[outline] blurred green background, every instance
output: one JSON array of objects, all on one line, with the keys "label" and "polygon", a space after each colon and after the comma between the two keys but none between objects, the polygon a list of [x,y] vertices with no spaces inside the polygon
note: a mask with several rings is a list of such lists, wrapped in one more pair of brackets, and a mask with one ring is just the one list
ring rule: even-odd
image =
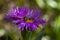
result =
[{"label": "blurred green background", "polygon": [[[0,40],[60,40],[60,0],[0,0]],[[28,31],[29,32],[24,31],[26,32],[21,32],[21,30],[17,30],[17,29],[16,25],[14,25],[10,23],[4,23],[4,19],[5,15],[6,14],[8,10],[12,9],[14,6],[24,6],[35,9],[35,8],[39,8],[41,10],[43,14],[42,19],[46,20],[47,21],[43,29],[43,26],[41,27],[42,29],[38,29],[38,30],[34,32]]]}]

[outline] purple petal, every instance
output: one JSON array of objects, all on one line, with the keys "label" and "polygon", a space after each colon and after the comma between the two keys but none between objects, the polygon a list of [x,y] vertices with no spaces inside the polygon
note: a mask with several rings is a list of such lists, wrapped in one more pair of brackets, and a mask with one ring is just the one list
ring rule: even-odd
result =
[{"label": "purple petal", "polygon": [[40,18],[42,14],[41,14],[40,10],[34,10],[33,14],[33,18],[36,20],[40,20],[38,19]]},{"label": "purple petal", "polygon": [[30,30],[31,23],[26,23],[26,31]]},{"label": "purple petal", "polygon": [[44,20],[40,20],[39,23],[43,25],[47,22]]},{"label": "purple petal", "polygon": [[20,22],[20,20],[14,20],[11,22],[15,24]]},{"label": "purple petal", "polygon": [[22,23],[18,25],[18,29],[21,30],[19,29],[24,30],[25,25],[26,24],[22,22]]},{"label": "purple petal", "polygon": [[28,9],[23,7],[18,7],[14,8],[10,11],[9,11],[8,15],[11,17],[14,17],[21,18],[25,16],[26,16]]},{"label": "purple petal", "polygon": [[31,18],[33,13],[33,10],[28,10],[27,13],[26,17]]},{"label": "purple petal", "polygon": [[28,9],[23,7],[19,7],[17,12],[17,16],[23,17],[26,16]]},{"label": "purple petal", "polygon": [[31,23],[31,30],[36,30],[37,29],[37,25],[33,23],[32,25]]}]

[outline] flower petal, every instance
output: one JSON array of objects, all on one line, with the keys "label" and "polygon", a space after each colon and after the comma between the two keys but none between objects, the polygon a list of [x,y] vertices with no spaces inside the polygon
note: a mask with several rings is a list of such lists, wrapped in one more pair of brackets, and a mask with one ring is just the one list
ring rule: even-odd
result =
[{"label": "flower petal", "polygon": [[31,30],[36,30],[37,29],[37,25],[33,23],[32,25],[31,23]]},{"label": "flower petal", "polygon": [[27,13],[26,17],[29,18],[31,18],[33,13],[33,10],[28,10]]},{"label": "flower petal", "polygon": [[18,26],[19,31],[20,29],[23,30],[24,30],[25,25],[26,24],[22,22],[22,24],[21,22]]},{"label": "flower petal", "polygon": [[44,20],[40,20],[39,23],[43,25],[47,22]]},{"label": "flower petal", "polygon": [[33,18],[36,20],[40,20],[38,19],[40,18],[42,14],[41,14],[40,10],[34,10],[33,14]]},{"label": "flower petal", "polygon": [[20,22],[20,20],[13,20],[12,23],[16,24]]},{"label": "flower petal", "polygon": [[27,21],[26,26],[26,31],[30,30],[31,23],[28,23]]}]

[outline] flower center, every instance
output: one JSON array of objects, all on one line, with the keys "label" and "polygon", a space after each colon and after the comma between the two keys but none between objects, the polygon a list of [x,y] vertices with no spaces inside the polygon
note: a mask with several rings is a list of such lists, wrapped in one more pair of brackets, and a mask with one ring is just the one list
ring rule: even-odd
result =
[{"label": "flower center", "polygon": [[24,21],[28,22],[32,22],[33,20],[33,18],[30,18],[24,17]]},{"label": "flower center", "polygon": [[33,21],[28,19],[26,22],[31,22]]}]

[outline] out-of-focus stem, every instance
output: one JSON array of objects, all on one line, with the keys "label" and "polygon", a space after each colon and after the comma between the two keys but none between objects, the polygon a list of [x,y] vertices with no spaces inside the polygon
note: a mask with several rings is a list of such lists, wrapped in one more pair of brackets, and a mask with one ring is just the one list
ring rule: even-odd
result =
[{"label": "out-of-focus stem", "polygon": [[23,40],[23,38],[20,30],[20,40]]},{"label": "out-of-focus stem", "polygon": [[21,30],[18,30],[19,39],[22,40],[23,40],[22,33],[21,35]]}]

